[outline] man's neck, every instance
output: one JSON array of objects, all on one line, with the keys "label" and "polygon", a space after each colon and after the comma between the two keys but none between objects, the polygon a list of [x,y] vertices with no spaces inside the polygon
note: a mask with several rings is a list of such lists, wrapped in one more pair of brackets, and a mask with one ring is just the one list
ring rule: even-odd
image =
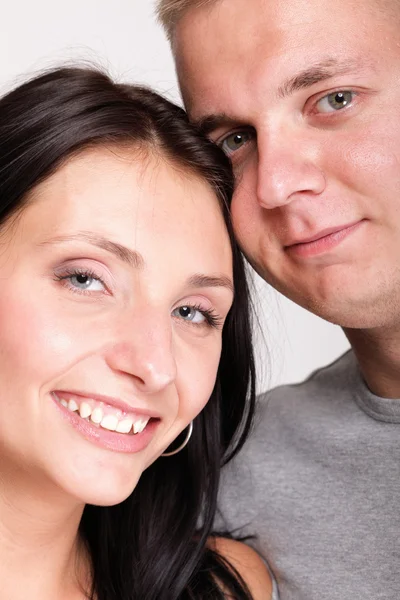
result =
[{"label": "man's neck", "polygon": [[21,477],[13,477],[12,485],[8,485],[10,480],[1,473],[2,487],[0,495],[0,598],[5,598],[19,600],[28,596],[33,599],[68,598],[83,597],[79,592],[79,576],[76,572],[76,565],[80,551],[77,533],[83,507],[66,500],[62,495],[54,490],[52,494],[47,490],[40,490],[40,486],[30,486],[26,479],[23,489],[19,488],[22,481]]},{"label": "man's neck", "polygon": [[400,399],[400,326],[399,328],[366,330],[348,329],[344,331],[352,346],[358,361],[363,376],[370,390],[379,397]]}]

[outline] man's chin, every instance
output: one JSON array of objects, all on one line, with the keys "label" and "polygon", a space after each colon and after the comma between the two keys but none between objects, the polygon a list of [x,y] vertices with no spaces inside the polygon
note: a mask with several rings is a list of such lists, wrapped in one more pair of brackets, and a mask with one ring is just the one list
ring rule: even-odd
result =
[{"label": "man's chin", "polygon": [[296,294],[283,294],[288,298],[308,311],[325,320],[344,329],[356,329],[371,330],[391,326],[400,321],[400,308],[390,307],[383,299],[367,297],[353,296],[350,289],[343,288],[332,292],[331,296],[317,299],[314,297],[300,297]]}]

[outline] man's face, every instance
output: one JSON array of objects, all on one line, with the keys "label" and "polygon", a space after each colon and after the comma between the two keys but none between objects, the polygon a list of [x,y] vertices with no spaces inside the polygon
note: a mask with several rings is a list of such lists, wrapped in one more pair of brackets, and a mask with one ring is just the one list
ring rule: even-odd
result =
[{"label": "man's face", "polygon": [[400,321],[400,18],[400,6],[393,0],[390,19],[376,0],[334,3],[323,0],[220,0],[211,6],[191,11],[179,22],[175,42],[178,72],[184,99],[191,117],[231,156],[237,178],[237,186],[232,206],[233,219],[238,238],[251,263],[263,277],[286,296],[323,317],[346,327],[375,327]]}]

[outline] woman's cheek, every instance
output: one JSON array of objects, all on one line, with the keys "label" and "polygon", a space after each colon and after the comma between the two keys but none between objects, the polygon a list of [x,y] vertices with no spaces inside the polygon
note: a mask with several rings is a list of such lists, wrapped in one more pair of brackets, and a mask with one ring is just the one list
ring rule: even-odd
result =
[{"label": "woman's cheek", "polygon": [[61,313],[56,303],[48,302],[39,295],[26,298],[20,293],[13,294],[5,293],[0,293],[0,352],[9,369],[8,374],[19,378],[19,369],[25,378],[30,372],[34,379],[42,378],[46,375],[52,377],[65,370],[74,359],[76,354],[85,352],[85,346],[89,341],[88,337],[90,330],[85,331],[85,325],[76,323],[75,319],[67,318]]},{"label": "woman's cheek", "polygon": [[[211,343],[203,344],[195,350],[186,347],[186,352],[181,355],[180,359],[177,363],[177,372],[179,392],[180,399],[184,395],[187,400],[187,406],[185,410],[191,413],[193,418],[199,414],[209,400],[212,393],[217,375],[220,358],[221,348],[221,339],[215,338]],[[186,391],[182,395],[182,389]]]}]

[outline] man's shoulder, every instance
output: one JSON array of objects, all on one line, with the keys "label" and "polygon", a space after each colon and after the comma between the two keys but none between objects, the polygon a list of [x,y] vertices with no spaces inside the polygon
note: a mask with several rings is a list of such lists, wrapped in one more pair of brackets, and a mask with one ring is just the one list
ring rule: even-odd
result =
[{"label": "man's shoulder", "polygon": [[333,390],[337,393],[348,388],[353,378],[356,361],[352,350],[349,350],[329,364],[315,370],[304,380],[299,383],[282,385],[276,387],[259,395],[258,399],[260,405],[265,406],[276,401],[293,400],[300,399],[311,394],[326,394]]},{"label": "man's shoulder", "polygon": [[358,370],[353,351],[348,351],[330,364],[316,370],[304,381],[298,384],[284,385],[274,388],[258,397],[252,430],[242,450],[225,471],[226,486],[235,494],[235,485],[241,485],[240,480],[245,481],[250,487],[256,481],[273,482],[277,471],[282,474],[291,460],[295,464],[298,447],[308,446],[313,438],[317,448],[321,441],[321,432],[323,427],[330,429],[343,428],[343,419],[348,419],[348,407],[355,405],[351,400],[353,394],[355,377]]},{"label": "man's shoulder", "polygon": [[331,388],[334,385],[336,390],[338,384],[340,388],[346,383],[347,379],[346,375],[354,370],[355,358],[352,350],[349,350],[328,364],[314,371],[305,379],[299,383],[295,383],[278,386],[259,395],[259,399],[268,402],[271,398],[295,396],[307,394],[312,390],[317,389]]}]

